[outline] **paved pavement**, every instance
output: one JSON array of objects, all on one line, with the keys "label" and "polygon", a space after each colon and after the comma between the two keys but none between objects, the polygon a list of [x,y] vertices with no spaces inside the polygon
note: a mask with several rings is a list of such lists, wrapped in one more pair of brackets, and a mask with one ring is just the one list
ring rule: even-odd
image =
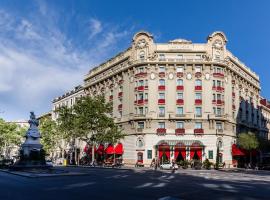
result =
[{"label": "paved pavement", "polygon": [[107,169],[85,168],[65,168],[72,172],[79,172],[85,175],[30,178],[23,177],[2,172],[0,172],[0,200],[32,200],[63,199],[67,200],[80,199],[95,199],[99,200],[106,199],[113,199],[122,200],[120,199],[137,200],[152,199],[159,200],[199,199],[216,200],[253,200],[270,199],[270,172],[252,171],[237,172],[208,170],[179,170],[174,173],[170,171],[155,171],[147,169]]}]

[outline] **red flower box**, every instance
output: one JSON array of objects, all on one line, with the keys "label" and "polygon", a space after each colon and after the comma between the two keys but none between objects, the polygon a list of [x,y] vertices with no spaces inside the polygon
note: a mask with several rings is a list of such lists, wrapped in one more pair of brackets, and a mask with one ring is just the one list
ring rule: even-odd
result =
[{"label": "red flower box", "polygon": [[159,77],[165,77],[165,72],[159,72]]},{"label": "red flower box", "polygon": [[183,77],[183,72],[177,72],[177,77]]},{"label": "red flower box", "polygon": [[180,91],[184,90],[184,86],[182,85],[176,87],[177,90],[182,90]]},{"label": "red flower box", "polygon": [[235,98],[235,92],[232,92],[232,97]]},{"label": "red flower box", "polygon": [[213,73],[213,76],[216,77],[222,77],[220,78],[224,77],[224,74],[222,73]]},{"label": "red flower box", "polygon": [[196,78],[201,77],[202,73],[200,72],[196,72],[195,75],[195,77],[198,77]]},{"label": "red flower box", "polygon": [[158,86],[158,90],[165,90],[165,86],[161,85],[162,86]]},{"label": "red flower box", "polygon": [[113,95],[110,95],[109,100],[113,100]]},{"label": "red flower box", "polygon": [[143,91],[144,90],[144,86],[138,86],[137,89],[139,91]]},{"label": "red flower box", "polygon": [[179,128],[175,129],[175,134],[178,135],[184,135],[185,133],[185,129],[183,128]]},{"label": "red flower box", "polygon": [[212,104],[216,104],[216,100],[212,100]]},{"label": "red flower box", "polygon": [[118,97],[122,97],[123,96],[123,92],[119,92],[118,95]]},{"label": "red flower box", "polygon": [[164,128],[158,128],[157,130],[157,134],[166,134],[166,129]]},{"label": "red flower box", "polygon": [[201,105],[202,104],[202,100],[200,99],[195,99],[195,104],[197,105]]},{"label": "red flower box", "polygon": [[223,103],[223,101],[221,100],[217,100],[217,104],[220,105],[224,104]]},{"label": "red flower box", "polygon": [[165,104],[165,99],[158,99],[158,104]]},{"label": "red flower box", "polygon": [[194,129],[194,134],[203,134],[204,133],[204,129]]},{"label": "red flower box", "polygon": [[220,86],[218,86],[217,85],[216,90],[220,92],[224,91],[224,88]]},{"label": "red flower box", "polygon": [[183,105],[184,103],[184,99],[177,99],[176,102],[177,105]]},{"label": "red flower box", "polygon": [[144,103],[148,103],[148,99],[146,99],[145,98]]},{"label": "red flower box", "polygon": [[144,89],[147,90],[148,88],[148,86],[144,86]]},{"label": "red flower box", "polygon": [[136,74],[135,73],[135,77],[144,77],[148,74],[145,72],[140,72]]},{"label": "red flower box", "polygon": [[195,86],[195,90],[197,91],[201,91],[202,90],[202,86]]},{"label": "red flower box", "polygon": [[142,99],[140,100],[139,101],[138,99],[137,104],[143,104],[144,102],[144,100]]}]

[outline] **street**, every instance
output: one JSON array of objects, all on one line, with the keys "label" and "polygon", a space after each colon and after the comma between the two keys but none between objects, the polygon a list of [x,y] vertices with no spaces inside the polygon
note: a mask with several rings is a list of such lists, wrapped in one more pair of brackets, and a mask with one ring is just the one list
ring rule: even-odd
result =
[{"label": "street", "polygon": [[84,175],[31,178],[23,177],[2,172],[0,172],[0,200],[27,200],[64,199],[68,200],[75,199],[95,199],[99,200],[104,199],[156,199],[212,199],[216,200],[222,199],[239,200],[270,199],[270,173],[261,171],[233,172],[198,170],[179,170],[174,173],[170,171],[154,171],[150,169],[110,169],[88,168],[77,168],[67,167],[69,171],[75,172],[79,171],[85,173]]}]

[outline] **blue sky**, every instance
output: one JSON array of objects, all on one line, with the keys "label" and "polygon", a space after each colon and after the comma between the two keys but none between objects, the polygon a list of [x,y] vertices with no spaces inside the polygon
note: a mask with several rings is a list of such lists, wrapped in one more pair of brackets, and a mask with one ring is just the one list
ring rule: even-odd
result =
[{"label": "blue sky", "polygon": [[260,76],[263,96],[270,99],[269,74],[270,58],[270,1],[266,0],[255,1],[247,0],[230,0],[224,1],[206,0],[202,1],[196,0],[171,0],[166,1],[150,0],[146,1],[140,0],[133,1],[121,0],[56,0],[41,1],[19,0],[0,0],[0,117],[9,120],[27,119],[30,110],[34,110],[38,115],[51,110],[51,99],[71,89],[78,84],[82,83],[83,77],[90,68],[130,46],[132,35],[140,30],[147,30],[153,34],[156,42],[165,42],[177,38],[183,38],[191,40],[195,43],[205,42],[208,35],[217,30],[223,31],[228,39],[227,48],[242,61]]}]

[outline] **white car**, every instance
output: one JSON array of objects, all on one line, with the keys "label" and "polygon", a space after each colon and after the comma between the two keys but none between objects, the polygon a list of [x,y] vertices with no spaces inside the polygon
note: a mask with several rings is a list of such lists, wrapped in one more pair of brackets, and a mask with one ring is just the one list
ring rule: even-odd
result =
[{"label": "white car", "polygon": [[[163,170],[164,169],[165,170],[169,170],[173,169],[173,167],[172,163],[165,163],[160,165],[160,169]],[[174,166],[174,169],[178,169],[178,165],[176,163]]]},{"label": "white car", "polygon": [[50,160],[46,160],[46,165],[51,166],[49,167],[53,167],[53,162]]}]

